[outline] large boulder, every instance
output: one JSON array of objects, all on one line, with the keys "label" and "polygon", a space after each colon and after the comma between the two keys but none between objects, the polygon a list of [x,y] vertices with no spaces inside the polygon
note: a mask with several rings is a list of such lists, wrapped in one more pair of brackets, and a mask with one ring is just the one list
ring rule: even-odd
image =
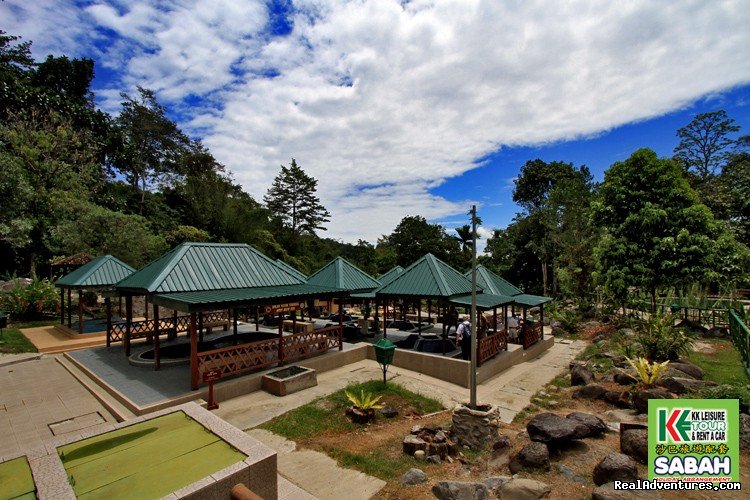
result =
[{"label": "large boulder", "polygon": [[633,402],[633,407],[640,413],[648,413],[648,399],[672,399],[675,397],[671,393],[659,388],[648,389],[640,390],[633,392],[632,396]]},{"label": "large boulder", "polygon": [[537,415],[532,418],[527,425],[527,431],[531,440],[556,446],[565,444],[577,439],[581,439],[587,436],[589,432],[588,427],[579,422],[571,419],[567,419],[553,413],[545,412]]},{"label": "large boulder", "polygon": [[684,373],[693,378],[698,380],[702,380],[704,376],[704,371],[699,367],[693,364],[685,362],[671,362],[668,366],[674,369]]},{"label": "large boulder", "polygon": [[617,370],[614,374],[613,381],[620,385],[627,386],[636,384],[640,381],[632,374],[624,371]]},{"label": "large boulder", "polygon": [[428,447],[428,443],[415,435],[411,434],[405,437],[402,443],[402,448],[404,453],[408,455],[414,455],[415,451],[421,450],[426,452]]},{"label": "large boulder", "polygon": [[591,383],[580,388],[573,392],[572,397],[576,399],[589,399],[593,400],[602,399],[607,390],[606,388],[598,384]]},{"label": "large boulder", "polygon": [[484,483],[475,483],[451,481],[441,481],[432,486],[432,492],[435,497],[441,500],[484,500],[489,498],[489,489]]},{"label": "large boulder", "polygon": [[592,493],[592,500],[634,500],[636,499],[655,500],[662,498],[657,492],[649,491],[643,491],[615,490],[613,481],[596,487]]},{"label": "large boulder", "polygon": [[576,386],[584,386],[593,382],[595,379],[593,371],[586,366],[582,365],[575,365],[570,369],[571,379],[571,385]]},{"label": "large boulder", "polygon": [[591,414],[580,412],[574,412],[567,415],[566,419],[572,420],[583,425],[588,429],[588,434],[584,437],[593,437],[598,436],[606,432],[608,428],[605,422],[600,418]]},{"label": "large boulder", "polygon": [[524,470],[538,470],[549,471],[550,467],[549,450],[546,444],[532,441],[524,446],[510,461],[509,466],[511,473],[515,474]]},{"label": "large boulder", "polygon": [[512,477],[508,476],[493,476],[487,478],[482,481],[485,486],[493,493],[497,496],[499,496],[499,488],[506,482],[512,480]]},{"label": "large boulder", "polygon": [[620,443],[621,447],[621,452],[645,464],[648,460],[648,429],[642,428],[633,428],[622,431]]},{"label": "large boulder", "polygon": [[630,393],[629,391],[609,390],[604,393],[601,399],[607,402],[620,408],[626,409],[632,406]]},{"label": "large boulder", "polygon": [[400,483],[403,485],[414,485],[423,483],[428,481],[428,476],[421,470],[416,468],[412,468],[404,473],[400,479]]},{"label": "large boulder", "polygon": [[667,377],[660,379],[656,384],[676,394],[681,395],[691,391],[698,390],[707,387],[711,387],[719,385],[715,382],[706,380],[698,380],[686,377]]},{"label": "large boulder", "polygon": [[601,485],[611,481],[619,480],[624,481],[630,481],[638,479],[637,465],[634,459],[627,455],[620,453],[613,452],[608,455],[595,466],[593,473],[593,480],[596,485]]},{"label": "large boulder", "polygon": [[743,413],[741,413],[739,417],[740,435],[740,448],[744,450],[750,450],[750,415]]},{"label": "large boulder", "polygon": [[551,487],[547,484],[537,480],[520,478],[515,478],[500,485],[498,497],[504,500],[536,500],[548,497],[551,491]]}]

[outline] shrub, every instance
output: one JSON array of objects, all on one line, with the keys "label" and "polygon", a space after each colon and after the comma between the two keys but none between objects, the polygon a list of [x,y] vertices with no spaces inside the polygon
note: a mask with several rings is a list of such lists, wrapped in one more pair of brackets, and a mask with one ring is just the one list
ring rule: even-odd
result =
[{"label": "shrub", "polygon": [[53,284],[47,279],[35,279],[28,285],[23,286],[16,278],[12,288],[0,296],[0,308],[11,315],[15,319],[33,319],[41,317],[46,313],[52,313],[59,310],[58,294]]},{"label": "shrub", "polygon": [[581,318],[577,312],[571,310],[563,309],[555,314],[555,319],[560,322],[560,327],[565,333],[573,335],[577,333],[581,322]]},{"label": "shrub", "polygon": [[677,360],[681,356],[686,355],[690,352],[695,339],[683,331],[675,328],[673,315],[669,314],[664,315],[654,314],[636,330],[636,341],[640,346],[644,357],[651,361]]},{"label": "shrub", "polygon": [[739,400],[740,412],[747,412],[750,407],[750,392],[744,387],[725,384],[713,387],[708,387],[692,392],[691,397],[702,399],[735,399]]},{"label": "shrub", "polygon": [[648,387],[652,386],[659,378],[669,363],[669,361],[665,361],[661,363],[651,363],[645,358],[641,357],[636,361],[630,358],[627,358],[628,363],[636,370],[641,380],[641,385]]}]

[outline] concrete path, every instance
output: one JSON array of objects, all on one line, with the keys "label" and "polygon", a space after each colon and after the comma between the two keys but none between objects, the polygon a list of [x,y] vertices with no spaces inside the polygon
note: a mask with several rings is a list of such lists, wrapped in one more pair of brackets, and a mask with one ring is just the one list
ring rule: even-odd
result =
[{"label": "concrete path", "polygon": [[332,500],[336,499],[349,500],[369,499],[387,484],[384,481],[354,470],[339,467],[335,460],[322,453],[309,450],[296,450],[296,443],[265,430],[253,429],[247,433],[277,451],[277,461],[279,475],[313,496],[323,500]]},{"label": "concrete path", "polygon": [[41,446],[52,437],[96,428],[101,425],[116,421],[91,393],[87,390],[53,358],[45,357],[41,359],[25,361],[0,367],[0,440],[0,456],[11,454]]}]

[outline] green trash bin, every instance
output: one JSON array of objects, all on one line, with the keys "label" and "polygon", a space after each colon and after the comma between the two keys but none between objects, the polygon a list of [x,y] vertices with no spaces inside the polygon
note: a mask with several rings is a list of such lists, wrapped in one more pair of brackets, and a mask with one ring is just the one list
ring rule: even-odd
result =
[{"label": "green trash bin", "polygon": [[381,366],[383,371],[383,380],[386,384],[386,374],[388,366],[392,363],[396,345],[386,339],[382,339],[373,345],[375,350],[376,360]]}]

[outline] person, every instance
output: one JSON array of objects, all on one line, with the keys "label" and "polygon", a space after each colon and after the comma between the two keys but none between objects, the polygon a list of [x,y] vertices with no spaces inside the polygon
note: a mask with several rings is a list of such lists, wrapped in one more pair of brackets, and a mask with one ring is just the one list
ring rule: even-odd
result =
[{"label": "person", "polygon": [[518,336],[518,332],[520,324],[519,318],[515,315],[511,315],[513,316],[509,317],[507,322],[508,328],[508,336],[510,340],[516,340]]},{"label": "person", "polygon": [[451,305],[448,312],[446,321],[447,325],[446,337],[450,334],[450,328],[455,326],[457,334],[458,324],[458,312],[455,307],[456,306]]},{"label": "person", "polygon": [[456,332],[456,338],[457,342],[461,347],[462,355],[462,359],[469,360],[471,353],[471,324],[468,317],[464,317],[462,322],[458,326]]}]

